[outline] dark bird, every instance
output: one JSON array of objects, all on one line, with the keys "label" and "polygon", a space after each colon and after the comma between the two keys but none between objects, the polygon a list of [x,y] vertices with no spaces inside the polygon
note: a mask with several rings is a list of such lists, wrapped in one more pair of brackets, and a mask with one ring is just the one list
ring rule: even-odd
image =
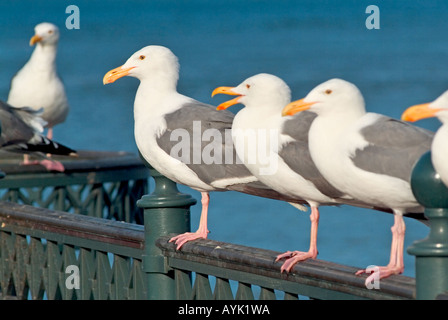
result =
[{"label": "dark bird", "polygon": [[49,139],[43,135],[43,127],[46,123],[39,115],[40,111],[36,111],[27,107],[18,108],[11,106],[0,100],[0,123],[1,127],[0,144],[0,148],[5,151],[26,154],[33,154],[45,159],[44,160],[29,162],[24,162],[25,165],[32,164],[40,164],[49,170],[64,171],[63,165],[57,161],[48,159],[45,154],[76,156],[76,151],[61,144]]}]

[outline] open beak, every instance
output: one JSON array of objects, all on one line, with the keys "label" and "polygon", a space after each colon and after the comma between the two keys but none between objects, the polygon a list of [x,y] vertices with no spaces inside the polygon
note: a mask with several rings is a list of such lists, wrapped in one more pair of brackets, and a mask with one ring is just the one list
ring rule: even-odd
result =
[{"label": "open beak", "polygon": [[118,79],[125,76],[129,75],[130,70],[136,67],[122,68],[122,66],[121,66],[107,72],[103,78],[103,84],[109,84],[114,82]]},{"label": "open beak", "polygon": [[282,112],[282,116],[287,116],[296,114],[296,113],[310,109],[311,106],[317,102],[305,102],[303,97],[303,99],[297,100],[290,103],[283,108]]},{"label": "open beak", "polygon": [[415,122],[416,121],[427,118],[434,117],[435,117],[437,112],[443,110],[439,108],[432,108],[430,107],[430,103],[424,103],[426,104],[421,104],[412,106],[405,110],[405,111],[402,115],[401,119],[405,121]]},{"label": "open beak", "polygon": [[37,35],[34,35],[30,40],[29,44],[31,45],[29,46],[32,46],[36,44],[36,43],[41,41],[42,39],[43,38]]},{"label": "open beak", "polygon": [[221,94],[234,95],[238,96],[238,97],[231,100],[225,102],[217,106],[217,110],[224,110],[233,105],[238,104],[240,99],[241,99],[242,95],[234,92],[233,89],[235,88],[231,87],[217,87],[212,93],[212,97],[217,94]]}]

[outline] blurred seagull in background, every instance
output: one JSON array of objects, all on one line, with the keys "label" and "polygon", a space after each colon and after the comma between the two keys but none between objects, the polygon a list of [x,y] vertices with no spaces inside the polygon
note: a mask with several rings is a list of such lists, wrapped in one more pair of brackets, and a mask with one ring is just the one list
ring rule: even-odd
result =
[{"label": "blurred seagull in background", "polygon": [[46,127],[48,128],[47,139],[53,139],[53,127],[58,124],[64,122],[69,112],[69,107],[63,83],[57,75],[56,64],[57,45],[59,38],[59,31],[56,25],[46,22],[38,24],[35,28],[35,34],[30,40],[30,46],[36,45],[36,46],[29,60],[18,72],[11,80],[11,85],[7,103],[15,107],[28,107],[36,110],[43,109],[42,117],[46,122]]}]

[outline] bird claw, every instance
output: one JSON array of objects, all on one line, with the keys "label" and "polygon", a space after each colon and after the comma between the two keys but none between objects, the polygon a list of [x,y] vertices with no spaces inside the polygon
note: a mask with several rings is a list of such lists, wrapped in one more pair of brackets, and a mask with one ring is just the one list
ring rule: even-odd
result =
[{"label": "bird claw", "polygon": [[37,161],[27,161],[22,163],[22,165],[41,165],[45,167],[48,171],[54,171],[63,172],[65,171],[65,167],[63,166],[61,162],[52,160],[43,160],[39,161],[35,160]]},{"label": "bird claw", "polygon": [[284,253],[277,256],[275,260],[275,262],[277,262],[282,259],[287,259],[293,257],[295,255],[294,252],[290,251],[288,251]]},{"label": "bird claw", "polygon": [[386,278],[392,275],[397,275],[403,273],[404,269],[404,267],[403,266],[395,265],[390,265],[386,266],[376,267],[358,270],[355,274],[357,276],[365,273],[371,274],[366,278],[365,283],[366,287],[373,282],[382,279]]},{"label": "bird claw", "polygon": [[281,273],[285,272],[289,273],[291,270],[298,262],[307,260],[308,259],[315,259],[317,256],[317,252],[307,251],[309,252],[293,251],[288,251],[284,253],[277,256],[275,262],[277,262],[282,259],[286,259],[286,260],[281,267]]},{"label": "bird claw", "polygon": [[49,160],[43,160],[39,162],[41,163],[40,164],[46,168],[47,170],[52,171],[64,172],[65,171],[65,167],[63,166],[61,162],[57,161]]},{"label": "bird claw", "polygon": [[198,232],[188,232],[172,237],[169,241],[169,242],[173,242],[177,245],[176,250],[180,250],[183,245],[188,242],[198,239],[206,239],[207,237],[208,231],[206,232],[202,232],[196,231]]}]

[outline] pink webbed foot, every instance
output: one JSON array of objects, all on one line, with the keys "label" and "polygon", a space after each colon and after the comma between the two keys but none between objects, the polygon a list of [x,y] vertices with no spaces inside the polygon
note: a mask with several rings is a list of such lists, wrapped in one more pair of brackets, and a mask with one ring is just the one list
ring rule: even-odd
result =
[{"label": "pink webbed foot", "polygon": [[293,251],[288,251],[284,253],[277,256],[275,262],[283,259],[287,259],[286,260],[281,267],[281,273],[285,272],[289,273],[296,263],[310,259],[314,259],[318,256],[317,243],[317,235],[319,219],[319,211],[316,204],[311,205],[311,212],[310,219],[311,223],[310,242],[309,252]]},{"label": "pink webbed foot", "polygon": [[286,259],[286,260],[281,267],[281,273],[285,272],[289,273],[294,266],[296,264],[301,261],[304,261],[308,259],[315,259],[317,256],[317,251],[310,251],[306,252],[296,251],[288,251],[284,253],[277,256],[275,262],[280,261],[278,260]]},{"label": "pink webbed foot", "polygon": [[370,273],[370,276],[367,277],[365,281],[365,285],[367,286],[375,280],[378,280],[386,278],[392,275],[395,275],[402,274],[404,270],[404,266],[394,265],[389,265],[387,266],[373,267],[365,269],[358,270],[355,275],[360,275],[366,273]]},{"label": "pink webbed foot", "polygon": [[173,242],[177,245],[176,250],[179,250],[185,243],[198,239],[206,239],[209,232],[210,231],[201,231],[199,230],[195,232],[187,232],[183,234],[178,235],[170,239],[169,242]]},{"label": "pink webbed foot", "polygon": [[35,160],[37,161],[25,161],[21,164],[24,165],[41,165],[45,167],[48,171],[54,171],[63,172],[65,171],[65,167],[63,166],[61,162],[53,160],[43,160],[39,161]]},{"label": "pink webbed foot", "polygon": [[65,170],[65,169],[61,162],[53,160],[43,160],[39,162],[41,163],[40,164],[46,168],[47,170],[52,171],[64,172]]}]

